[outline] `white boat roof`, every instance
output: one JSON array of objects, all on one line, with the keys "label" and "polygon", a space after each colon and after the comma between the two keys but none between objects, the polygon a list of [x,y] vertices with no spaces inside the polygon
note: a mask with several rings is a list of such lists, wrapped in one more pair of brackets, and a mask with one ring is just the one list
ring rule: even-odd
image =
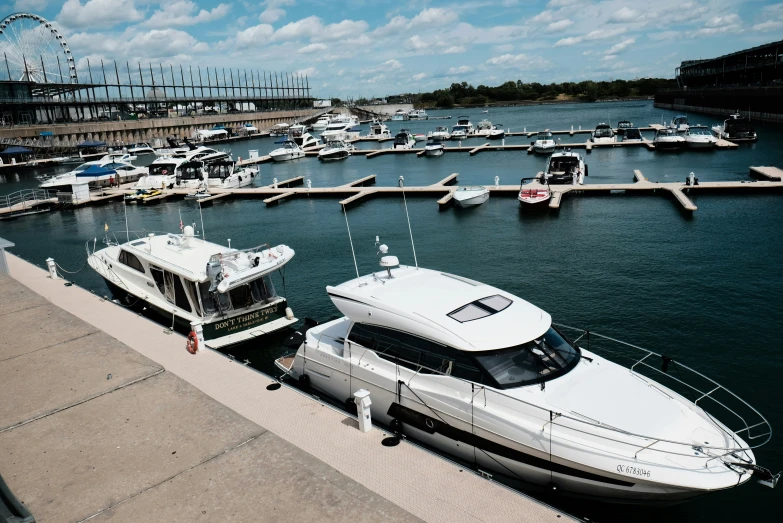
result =
[{"label": "white boat roof", "polygon": [[[551,316],[543,310],[516,296],[491,286],[465,278],[434,270],[404,266],[391,269],[392,279],[384,270],[346,282],[335,287],[330,286],[326,289],[336,306],[353,321],[384,326],[424,337],[463,351],[483,351],[507,348],[527,342],[541,336],[551,326]],[[479,299],[505,308],[476,319],[466,319],[473,312],[481,312],[471,308]]]}]

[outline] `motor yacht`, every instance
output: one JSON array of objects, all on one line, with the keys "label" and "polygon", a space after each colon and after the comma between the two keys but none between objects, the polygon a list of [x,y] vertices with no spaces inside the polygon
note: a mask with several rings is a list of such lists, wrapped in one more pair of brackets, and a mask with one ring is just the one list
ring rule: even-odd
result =
[{"label": "motor yacht", "polygon": [[451,138],[451,134],[449,132],[448,127],[444,126],[437,126],[435,130],[428,133],[427,138],[434,141],[439,141],[448,140]]},{"label": "motor yacht", "polygon": [[370,137],[378,138],[382,139],[391,138],[391,134],[388,128],[384,123],[377,119],[373,119],[370,125]]},{"label": "motor yacht", "polygon": [[711,128],[713,132],[718,138],[726,139],[733,142],[756,141],[758,137],[754,128],[750,123],[750,118],[742,118],[739,113],[733,114],[721,124],[717,124]]},{"label": "motor yacht", "polygon": [[326,129],[328,125],[331,121],[331,119],[327,114],[318,118],[316,122],[312,126],[313,131],[322,131]]},{"label": "motor yacht", "polygon": [[657,131],[653,141],[656,151],[661,150],[676,150],[682,148],[685,144],[685,138],[677,133],[673,128],[659,128]]},{"label": "motor yacht", "polygon": [[321,139],[324,143],[328,143],[330,141],[342,141],[347,140],[350,138],[358,137],[360,130],[354,122],[348,119],[336,119],[331,122],[321,134]]},{"label": "motor yacht", "polygon": [[287,136],[289,131],[289,127],[290,127],[288,123],[278,123],[273,126],[270,130],[269,136],[274,137]]},{"label": "motor yacht", "polygon": [[155,152],[154,148],[147,143],[143,142],[137,143],[132,145],[127,148],[128,153],[135,155],[154,154]]},{"label": "motor yacht", "polygon": [[154,151],[157,156],[171,156],[177,154],[181,154],[186,153],[191,150],[191,144],[187,143],[184,145],[177,143],[177,141],[170,137],[166,139],[166,140],[170,147],[164,148],[159,148]]},{"label": "motor yacht", "polygon": [[474,136],[481,137],[488,137],[493,129],[493,125],[492,122],[486,119],[484,119],[478,123],[474,132]]},{"label": "motor yacht", "polygon": [[549,184],[566,184],[583,185],[585,176],[588,176],[588,167],[579,153],[566,148],[565,150],[553,153],[548,160],[546,170],[540,175]]},{"label": "motor yacht", "polygon": [[622,142],[641,142],[645,140],[639,129],[634,127],[625,128],[622,136]]},{"label": "motor yacht", "polygon": [[461,125],[453,125],[451,132],[451,140],[462,140],[468,138],[468,130],[467,126]]},{"label": "motor yacht", "polygon": [[124,243],[108,240],[105,248],[88,253],[88,263],[104,280],[115,298],[123,305],[140,309],[144,306],[151,308],[168,321],[184,331],[203,331],[203,338],[209,347],[221,348],[290,326],[297,321],[284,298],[277,294],[271,276],[285,266],[294,256],[294,250],[284,244],[272,247],[267,244],[248,249],[240,250],[207,241],[194,235],[194,226],[183,226],[181,234],[147,234]]},{"label": "motor yacht", "polygon": [[591,135],[591,139],[594,144],[610,144],[616,142],[616,137],[612,127],[605,123],[601,123],[596,126],[596,128]]},{"label": "motor yacht", "polygon": [[699,149],[711,149],[715,147],[717,143],[717,139],[706,126],[690,126],[688,130],[684,133],[685,144],[688,148]]},{"label": "motor yacht", "polygon": [[486,188],[482,186],[459,186],[454,192],[452,198],[457,206],[462,207],[468,207],[480,205],[486,202],[490,195],[490,191]]},{"label": "motor yacht", "polygon": [[459,116],[457,120],[457,124],[465,127],[466,132],[468,136],[474,133],[474,127],[468,116]]},{"label": "motor yacht", "polygon": [[342,160],[350,156],[353,149],[353,146],[341,140],[334,140],[327,143],[318,153],[318,159],[322,161]]},{"label": "motor yacht", "polygon": [[305,157],[305,153],[299,145],[295,141],[286,139],[281,142],[276,142],[282,145],[278,148],[273,150],[268,154],[274,161],[279,162],[291,160]]},{"label": "motor yacht", "polygon": [[306,148],[320,145],[320,139],[313,136],[308,132],[306,126],[299,124],[297,125],[291,126],[289,136],[300,148],[304,149]]},{"label": "motor yacht", "polygon": [[621,136],[623,136],[624,135],[626,130],[634,127],[633,123],[627,120],[622,120],[618,122],[617,129],[617,134]]},{"label": "motor yacht", "polygon": [[425,149],[425,156],[440,156],[444,154],[445,150],[443,143],[440,141],[433,141],[425,144],[424,151]]},{"label": "motor yacht", "polygon": [[395,137],[394,143],[392,147],[394,149],[410,149],[415,146],[416,141],[412,134],[406,129],[402,129]]},{"label": "motor yacht", "polygon": [[679,115],[672,118],[669,127],[679,133],[683,133],[688,130],[689,124],[687,116],[683,115]]},{"label": "motor yacht", "polygon": [[238,166],[231,156],[226,153],[218,153],[212,156],[205,157],[201,159],[203,165],[202,170],[205,176],[207,188],[219,188],[226,189],[247,187],[252,184],[253,180],[258,173],[257,167],[246,167]]},{"label": "motor yacht", "polygon": [[546,208],[552,196],[552,192],[547,182],[546,177],[540,176],[531,178],[523,178],[520,183],[520,189],[518,195],[518,200],[523,208]]},{"label": "motor yacht", "polygon": [[135,182],[148,173],[148,168],[136,166],[124,161],[116,161],[108,155],[98,160],[83,163],[71,171],[65,173],[43,178],[39,186],[43,189],[56,189],[68,192],[75,185],[87,184],[90,188],[109,187],[113,184],[119,184]]},{"label": "motor yacht", "polygon": [[557,145],[551,132],[547,131],[549,130],[537,133],[536,140],[532,143],[534,152],[540,154],[551,154],[555,150]]},{"label": "motor yacht", "polygon": [[[325,289],[342,317],[308,329],[298,350],[275,360],[278,367],[305,388],[349,404],[358,390],[369,392],[371,419],[396,434],[407,436],[485,472],[568,494],[624,503],[667,504],[743,484],[754,477],[773,487],[779,477],[758,466],[752,449],[771,439],[771,427],[757,411],[740,400],[740,410],[721,410],[721,386],[668,357],[596,333],[558,325],[547,312],[510,292],[461,276],[427,268],[405,266],[383,245],[379,246],[380,270]],[[695,402],[683,396],[681,382],[689,386]]]}]

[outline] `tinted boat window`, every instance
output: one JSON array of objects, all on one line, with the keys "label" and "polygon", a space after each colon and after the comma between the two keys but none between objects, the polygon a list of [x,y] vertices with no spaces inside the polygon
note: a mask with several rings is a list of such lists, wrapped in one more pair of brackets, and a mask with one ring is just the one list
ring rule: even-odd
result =
[{"label": "tinted boat window", "polygon": [[120,250],[119,258],[119,262],[138,271],[138,272],[145,273],[144,267],[136,256],[124,250]]}]

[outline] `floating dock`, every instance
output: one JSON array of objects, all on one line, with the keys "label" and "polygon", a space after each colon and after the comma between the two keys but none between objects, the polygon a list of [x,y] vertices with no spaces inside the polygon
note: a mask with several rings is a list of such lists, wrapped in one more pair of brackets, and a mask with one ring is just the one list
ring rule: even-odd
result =
[{"label": "floating dock", "polygon": [[554,522],[572,518],[566,514],[491,481],[405,441],[396,446],[383,446],[389,434],[377,427],[365,434],[357,429],[357,419],[289,386],[269,387],[275,380],[208,348],[193,356],[185,350],[185,337],[74,285],[50,279],[46,272],[10,254],[8,264],[13,278],[0,276],[0,330],[16,335],[0,337],[0,458],[0,471],[11,490],[38,521],[144,521],[152,519],[174,523],[200,521],[258,521],[260,513],[279,521],[443,522],[454,523],[484,521]]}]

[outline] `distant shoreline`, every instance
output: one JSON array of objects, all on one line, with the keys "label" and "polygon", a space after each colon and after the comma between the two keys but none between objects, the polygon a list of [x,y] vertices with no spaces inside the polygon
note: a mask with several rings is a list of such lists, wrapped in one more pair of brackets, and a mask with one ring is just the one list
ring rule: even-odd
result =
[{"label": "distant shoreline", "polygon": [[421,106],[427,110],[445,110],[452,109],[475,108],[507,107],[524,106],[556,105],[567,104],[607,103],[616,102],[641,101],[653,101],[655,96],[639,96],[635,97],[628,97],[605,99],[599,99],[594,101],[590,101],[577,99],[549,100],[545,100],[529,101],[531,100],[517,101],[499,102],[484,104],[456,104],[449,108],[442,108],[434,106]]}]

